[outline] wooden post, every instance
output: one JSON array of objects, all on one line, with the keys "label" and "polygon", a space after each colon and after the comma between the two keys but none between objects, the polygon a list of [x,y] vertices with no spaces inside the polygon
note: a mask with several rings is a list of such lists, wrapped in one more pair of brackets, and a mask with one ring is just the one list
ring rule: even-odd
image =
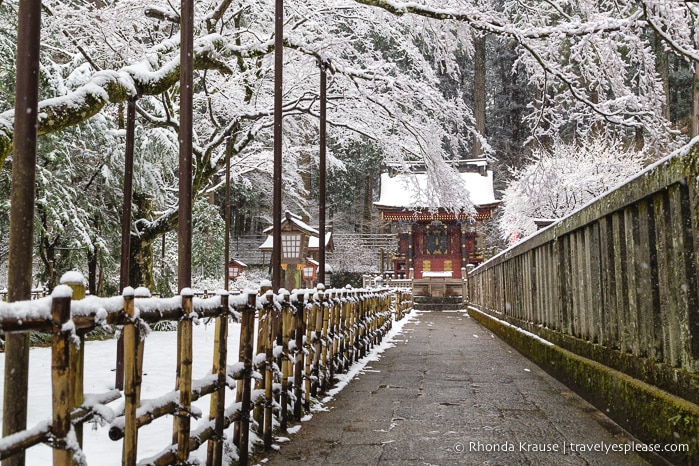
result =
[{"label": "wooden post", "polygon": [[71,331],[64,328],[64,324],[68,322],[70,317],[71,290],[65,287],[57,287],[52,295],[52,385],[52,397],[53,409],[52,432],[56,440],[53,451],[53,464],[57,466],[68,466],[72,464],[73,452],[67,449],[65,439],[71,428],[70,412],[72,407],[71,384],[71,368],[70,361]]},{"label": "wooden post", "polygon": [[302,386],[304,367],[304,350],[303,339],[305,332],[304,310],[305,304],[303,295],[299,293],[295,305],[296,309],[295,320],[295,340],[296,346],[295,350],[294,383],[295,397],[294,416],[297,421],[301,421],[302,413]]},{"label": "wooden post", "polygon": [[[8,303],[31,299],[31,295],[36,166],[36,149],[40,60],[41,0],[24,0],[18,3],[18,16],[15,100],[12,171],[12,183],[10,209],[10,226],[8,262]],[[2,433],[3,437],[26,429],[27,413],[29,349],[29,333],[12,333],[5,336],[5,362]],[[22,466],[25,462],[25,456],[22,452],[1,462],[5,466]]]},{"label": "wooden post", "polygon": [[[71,409],[79,407],[84,403],[84,363],[85,341],[85,331],[76,332],[79,339],[79,347],[74,344],[70,345],[71,381]],[[82,300],[85,296],[85,280],[82,274],[78,272],[67,272],[60,278],[60,283],[69,286],[72,290],[73,300]],[[83,444],[83,426],[80,424],[75,426],[75,433],[79,444],[81,448]]]},{"label": "wooden post", "polygon": [[337,332],[338,312],[338,301],[336,297],[336,292],[334,292],[329,294],[329,304],[330,308],[329,311],[328,335],[329,353],[329,375],[330,387],[333,384],[337,360],[338,348],[338,336]]},{"label": "wooden post", "polygon": [[215,419],[215,438],[209,441],[207,447],[207,466],[221,466],[222,462],[223,448],[223,438],[225,407],[225,397],[227,370],[227,347],[228,325],[228,305],[229,297],[227,292],[220,293],[222,310],[220,315],[216,318],[215,329],[214,354],[212,373],[217,374],[217,391],[212,394],[210,398],[210,419]]},{"label": "wooden post", "polygon": [[321,348],[322,354],[321,358],[322,364],[321,366],[322,374],[320,389],[323,393],[328,387],[328,377],[330,360],[329,353],[332,347],[332,343],[330,339],[329,326],[329,319],[331,303],[328,298],[328,293],[324,292],[321,297],[322,320],[322,339]]},{"label": "wooden post", "polygon": [[[272,318],[269,310],[269,306],[266,304],[259,309],[258,316],[258,329],[256,351],[255,355],[266,354],[267,345],[269,339],[267,335],[268,331],[266,322]],[[263,435],[264,421],[264,408],[256,403],[253,415],[258,427],[258,433]],[[256,380],[256,388],[259,390],[264,390],[266,383],[266,371],[261,371],[262,377]],[[271,286],[262,286],[260,292],[260,297],[266,297],[271,290]]]},{"label": "wooden post", "polygon": [[136,411],[139,403],[137,391],[138,380],[138,331],[132,320],[134,316],[134,290],[130,286],[123,289],[124,311],[129,321],[123,326],[123,339],[124,357],[123,361],[124,373],[124,392],[125,404],[124,408],[125,426],[122,453],[122,466],[132,466],[136,465],[137,455],[138,429],[136,418]]},{"label": "wooden post", "polygon": [[[140,401],[142,381],[145,340],[141,335],[140,325],[135,325],[135,331],[137,345],[136,346],[137,353],[136,354],[136,367],[134,379],[135,391],[135,397],[137,406],[140,406]],[[144,287],[135,288],[134,297],[137,300],[143,298],[151,298],[150,290]]]},{"label": "wooden post", "polygon": [[272,445],[272,428],[273,406],[274,402],[273,397],[273,365],[274,361],[273,354],[273,349],[275,337],[274,326],[274,322],[277,317],[277,312],[275,311],[273,301],[274,297],[272,293],[267,293],[268,306],[267,317],[265,324],[266,334],[265,382],[264,386],[265,396],[263,434],[264,446],[265,450],[269,450]]},{"label": "wooden post", "polygon": [[[190,315],[192,313],[193,297],[191,290],[184,290],[183,289],[182,299],[183,317],[179,324],[181,328],[180,363],[179,380],[180,404],[179,411],[175,419],[179,419],[179,421],[174,423],[178,429],[177,436],[177,453],[178,463],[186,465],[189,455],[190,417],[192,398],[192,323]],[[188,291],[188,295],[184,292]]]},{"label": "wooden post", "polygon": [[305,364],[305,391],[304,404],[307,411],[310,407],[311,383],[311,379],[313,375],[313,368],[312,361],[314,361],[313,346],[313,337],[315,326],[315,316],[317,312],[317,307],[314,302],[312,305],[309,300],[310,309],[306,310],[310,312],[305,312],[306,321],[306,342],[304,346],[304,350],[307,354]]},{"label": "wooden post", "polygon": [[281,407],[280,420],[280,428],[286,432],[288,421],[289,387],[288,381],[291,376],[292,368],[291,362],[289,358],[289,343],[295,331],[294,322],[294,318],[290,302],[290,296],[288,292],[284,294],[284,301],[282,309],[281,323],[282,331],[282,358],[281,369],[282,373],[281,388],[282,386],[280,403]]},{"label": "wooden post", "polygon": [[243,311],[242,317],[240,346],[242,355],[241,360],[244,366],[244,375],[242,387],[241,410],[238,447],[239,449],[239,464],[243,465],[247,465],[248,461],[251,400],[251,389],[253,349],[253,340],[254,324],[256,308],[256,295],[252,292],[248,297],[247,305]]},{"label": "wooden post", "polygon": [[323,305],[322,303],[323,295],[322,291],[318,291],[314,297],[313,311],[311,324],[314,334],[312,341],[313,349],[313,362],[311,376],[313,379],[311,386],[311,396],[316,397],[319,386],[321,375],[321,362],[322,345]]},{"label": "wooden post", "polygon": [[352,333],[351,322],[350,303],[346,288],[342,293],[342,319],[344,328],[343,337],[343,371],[348,371],[351,355],[352,340],[351,337]]}]

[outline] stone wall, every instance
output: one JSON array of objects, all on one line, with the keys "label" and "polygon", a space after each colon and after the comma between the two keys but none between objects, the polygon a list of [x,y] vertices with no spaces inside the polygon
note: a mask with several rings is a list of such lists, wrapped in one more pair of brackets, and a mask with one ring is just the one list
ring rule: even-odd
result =
[{"label": "stone wall", "polygon": [[695,149],[673,155],[649,168],[629,182],[476,268],[469,276],[469,299],[472,315],[491,327],[526,354],[581,393],[642,440],[648,442],[668,438],[678,441],[678,435],[693,445],[692,458],[699,458],[699,314],[698,261],[699,203],[697,197],[699,178],[699,151]]}]

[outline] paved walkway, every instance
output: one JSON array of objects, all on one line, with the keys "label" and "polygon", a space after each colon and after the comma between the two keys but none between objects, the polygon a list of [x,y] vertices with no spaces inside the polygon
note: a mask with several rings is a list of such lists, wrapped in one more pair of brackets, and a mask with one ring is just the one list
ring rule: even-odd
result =
[{"label": "paved walkway", "polygon": [[266,465],[589,465],[638,465],[647,463],[634,454],[583,450],[611,448],[629,441],[616,425],[580,398],[462,312],[420,312],[395,339],[396,346],[385,351],[378,361],[370,362],[361,375],[351,382],[327,404],[329,411],[314,414],[288,442],[280,444],[280,451],[268,454]]}]

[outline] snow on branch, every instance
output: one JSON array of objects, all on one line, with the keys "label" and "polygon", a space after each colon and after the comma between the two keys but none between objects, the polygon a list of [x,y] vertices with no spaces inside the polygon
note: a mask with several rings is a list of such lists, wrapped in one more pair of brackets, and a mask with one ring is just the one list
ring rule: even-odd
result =
[{"label": "snow on branch", "polygon": [[[84,121],[95,115],[107,105],[122,102],[138,95],[158,95],[178,83],[180,70],[180,60],[178,55],[158,69],[153,70],[147,61],[125,67],[117,71],[97,71],[88,82],[64,96],[44,100],[39,103],[38,136],[53,133]],[[263,55],[271,51],[271,45],[267,43],[259,44],[253,47],[238,47],[229,45],[223,37],[215,33],[202,37],[195,44],[194,68],[198,70],[215,70],[228,75],[233,71],[222,59],[228,56],[244,56],[249,57]],[[0,168],[4,165],[5,159],[12,149],[14,118],[14,109],[0,113]]]}]

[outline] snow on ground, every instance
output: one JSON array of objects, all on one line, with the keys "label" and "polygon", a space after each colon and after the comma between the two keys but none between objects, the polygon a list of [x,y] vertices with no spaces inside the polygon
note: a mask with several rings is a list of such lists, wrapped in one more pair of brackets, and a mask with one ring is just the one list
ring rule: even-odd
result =
[{"label": "snow on ground", "polygon": [[[174,389],[176,362],[176,331],[164,332],[151,332],[145,342],[144,370],[141,399],[145,400],[161,397]],[[31,348],[30,353],[28,428],[51,418],[51,348]],[[85,393],[104,393],[114,388],[114,373],[116,353],[116,340],[110,339],[103,341],[87,341],[85,356]],[[108,436],[109,425],[93,422],[84,425],[83,449],[89,465],[116,466],[121,464],[122,441],[111,441]],[[313,405],[313,411],[319,411],[355,377],[364,371],[369,362],[377,360],[382,352],[395,345],[394,338],[401,333],[404,325],[417,315],[412,311],[400,321],[396,322],[380,344],[375,346],[364,358],[352,365],[347,374],[337,374],[338,383],[328,392],[323,400]],[[165,416],[139,429],[138,458],[143,459],[157,454],[170,444],[172,432],[172,416]],[[211,372],[214,341],[214,320],[194,326],[193,335],[194,346],[193,379],[202,378]],[[38,445],[27,450],[27,466],[43,466],[52,462],[52,449],[45,445]],[[228,342],[229,365],[237,362],[240,331],[240,324],[230,322]],[[192,403],[207,416],[209,408],[209,396]],[[190,456],[204,461],[206,456],[206,443],[197,451]],[[117,400],[109,405],[115,412],[121,412],[123,401]],[[5,354],[0,352],[0,373],[4,374]],[[226,405],[234,399],[234,391],[228,390],[226,396]],[[0,378],[0,397],[4,392],[4,378]],[[299,430],[298,425],[287,432],[293,434]],[[232,437],[232,428],[228,428],[227,439]],[[196,428],[198,421],[192,420],[192,431]],[[0,402],[0,420],[2,417],[2,406]],[[311,414],[302,420],[311,419]]]},{"label": "snow on ground", "polygon": [[[173,390],[175,385],[176,355],[176,331],[164,332],[151,332],[145,341],[143,382],[141,396],[143,400],[157,398]],[[31,348],[30,354],[28,429],[41,421],[51,418],[51,348]],[[86,342],[84,391],[88,393],[104,393],[114,388],[116,351],[116,339]],[[89,465],[114,466],[121,464],[122,441],[111,441],[108,436],[109,424],[101,425],[89,423],[84,426],[83,448]],[[171,443],[173,416],[165,416],[139,429],[138,455],[140,459],[156,455]],[[211,323],[195,325],[193,331],[194,350],[193,379],[199,379],[211,372],[214,342],[214,323],[212,319]],[[52,449],[45,445],[38,445],[27,450],[27,466],[41,466],[52,463]],[[232,322],[229,326],[228,350],[230,363],[237,361],[240,325]],[[209,396],[192,403],[208,415]],[[205,460],[206,444],[191,456]],[[124,401],[118,400],[109,405],[114,411],[121,411]],[[0,373],[4,373],[5,353],[0,355]],[[234,392],[229,390],[226,395],[227,403],[233,400]],[[0,397],[4,392],[4,376],[0,381]],[[192,429],[196,428],[198,421],[192,420]],[[2,417],[2,408],[0,404],[0,417]]]}]

